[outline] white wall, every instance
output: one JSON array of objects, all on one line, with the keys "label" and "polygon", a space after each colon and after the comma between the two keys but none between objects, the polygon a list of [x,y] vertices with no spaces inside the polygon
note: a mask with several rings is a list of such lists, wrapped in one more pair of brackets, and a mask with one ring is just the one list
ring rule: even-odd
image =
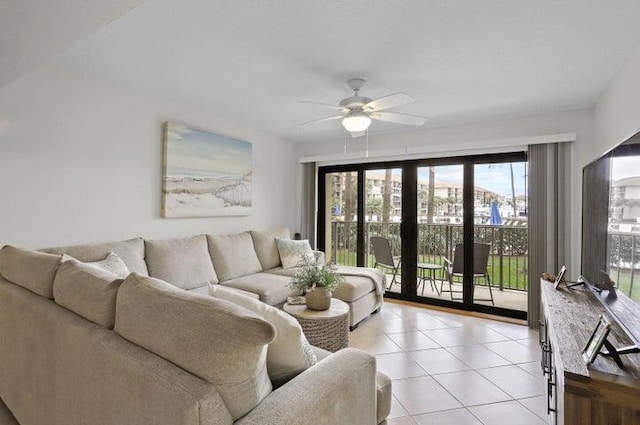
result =
[{"label": "white wall", "polygon": [[625,65],[612,81],[597,103],[595,116],[597,134],[595,148],[589,153],[592,160],[616,146],[640,131],[640,46],[628,59]]},{"label": "white wall", "polygon": [[[291,144],[248,129],[240,124],[224,121],[206,112],[166,101],[156,100],[72,74],[61,68],[47,67],[33,72],[0,90],[0,245],[7,243],[33,248],[46,246],[116,240],[140,235],[149,238],[163,238],[204,233],[229,233],[255,228],[291,227],[294,203],[289,195],[295,190],[295,162]],[[171,120],[253,142],[253,212],[251,216],[189,219],[164,219],[160,217],[162,161],[162,121]]]},{"label": "white wall", "polygon": [[[370,134],[369,139],[370,156],[382,152],[393,154],[401,154],[406,151],[422,151],[425,157],[444,154],[451,155],[465,155],[477,149],[484,151],[495,150],[492,148],[503,148],[517,143],[519,139],[544,135],[576,132],[580,143],[591,143],[593,133],[591,110],[579,110],[489,121],[484,121],[438,128],[425,128],[385,134]],[[344,141],[341,137],[339,124],[336,124],[336,140],[323,143],[297,143],[297,157],[329,155],[343,155]],[[347,138],[348,152],[364,157],[364,138],[353,139]]]},{"label": "white wall", "polygon": [[[565,162],[567,172],[563,188],[564,196],[568,199],[567,208],[563,208],[564,220],[567,225],[562,231],[561,238],[564,248],[559,260],[567,264],[572,277],[577,277],[580,267],[580,255],[582,168],[588,161],[588,152],[592,152],[595,141],[594,116],[592,108],[574,111],[569,111],[465,124],[441,128],[424,129],[371,136],[369,142],[370,157],[381,154],[375,161],[385,161],[385,155],[399,154],[403,152],[422,151],[421,157],[430,157],[463,155],[480,152],[505,152],[523,148],[522,142],[526,142],[527,138],[564,133],[576,133],[576,142],[571,143]],[[343,151],[344,140],[337,140],[333,142],[318,144],[297,144],[297,158],[305,157],[340,156]],[[349,162],[363,161],[363,141],[350,139],[348,143],[349,151],[358,151],[359,159],[350,159]],[[396,159],[389,155],[386,159]],[[329,162],[341,162],[335,159]]]}]

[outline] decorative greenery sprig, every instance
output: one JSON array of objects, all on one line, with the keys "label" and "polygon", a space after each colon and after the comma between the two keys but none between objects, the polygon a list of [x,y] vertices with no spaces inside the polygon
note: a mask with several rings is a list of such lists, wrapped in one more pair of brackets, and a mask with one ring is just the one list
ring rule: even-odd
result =
[{"label": "decorative greenery sprig", "polygon": [[303,293],[318,287],[326,288],[332,291],[341,283],[344,281],[344,277],[337,272],[337,267],[332,264],[320,265],[316,259],[308,256],[304,256],[297,266],[299,270],[293,277],[290,287],[299,289]]}]

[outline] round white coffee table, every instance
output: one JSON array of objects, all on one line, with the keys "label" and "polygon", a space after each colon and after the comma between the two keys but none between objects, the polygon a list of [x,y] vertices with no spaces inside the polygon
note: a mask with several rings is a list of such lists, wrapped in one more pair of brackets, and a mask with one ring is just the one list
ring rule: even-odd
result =
[{"label": "round white coffee table", "polygon": [[349,306],[343,301],[333,298],[329,310],[317,311],[309,309],[304,305],[295,305],[285,304],[283,307],[284,311],[293,316],[299,322],[306,337],[310,344],[329,351],[334,352],[349,346]]}]

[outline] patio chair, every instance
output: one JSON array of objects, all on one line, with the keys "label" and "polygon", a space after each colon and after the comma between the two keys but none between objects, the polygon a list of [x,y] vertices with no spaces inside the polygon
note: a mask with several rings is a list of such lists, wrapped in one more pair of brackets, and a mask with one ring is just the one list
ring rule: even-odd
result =
[{"label": "patio chair", "polygon": [[[490,244],[478,243],[474,243],[473,268],[473,282],[475,287],[480,279],[484,279],[484,285],[488,287],[490,295],[490,299],[473,299],[476,301],[491,301],[492,305],[495,305],[492,292],[490,277],[487,270],[490,248]],[[459,293],[463,291],[454,291],[452,288],[453,278],[462,278],[464,265],[464,248],[463,244],[457,244],[455,248],[453,262],[444,256],[443,259],[445,262],[445,269],[449,284],[449,290],[444,292],[449,292],[452,300],[454,300],[453,293]],[[442,284],[441,282],[441,292],[443,292]]]},{"label": "patio chair", "polygon": [[371,236],[370,240],[373,250],[375,261],[374,268],[380,266],[383,268],[392,270],[393,276],[388,288],[389,291],[395,282],[396,284],[396,278],[401,265],[401,258],[397,256],[393,257],[390,241],[386,238],[378,236]]}]

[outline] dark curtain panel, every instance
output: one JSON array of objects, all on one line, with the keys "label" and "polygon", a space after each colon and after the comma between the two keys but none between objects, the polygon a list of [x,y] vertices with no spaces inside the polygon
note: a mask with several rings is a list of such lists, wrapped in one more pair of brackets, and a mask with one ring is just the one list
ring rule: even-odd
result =
[{"label": "dark curtain panel", "polygon": [[311,245],[315,250],[316,246],[316,232],[317,202],[316,194],[317,178],[316,162],[302,163],[303,170],[302,195],[302,204],[301,231],[303,239],[308,239]]},{"label": "dark curtain panel", "polygon": [[528,323],[530,327],[537,328],[540,318],[540,277],[543,272],[556,273],[559,266],[560,246],[564,244],[563,235],[565,230],[562,222],[564,215],[558,214],[560,203],[564,204],[567,197],[563,191],[563,187],[558,183],[564,180],[564,147],[557,144],[538,144],[529,146],[528,156],[529,166],[529,261],[528,265],[529,283],[528,312]]}]

